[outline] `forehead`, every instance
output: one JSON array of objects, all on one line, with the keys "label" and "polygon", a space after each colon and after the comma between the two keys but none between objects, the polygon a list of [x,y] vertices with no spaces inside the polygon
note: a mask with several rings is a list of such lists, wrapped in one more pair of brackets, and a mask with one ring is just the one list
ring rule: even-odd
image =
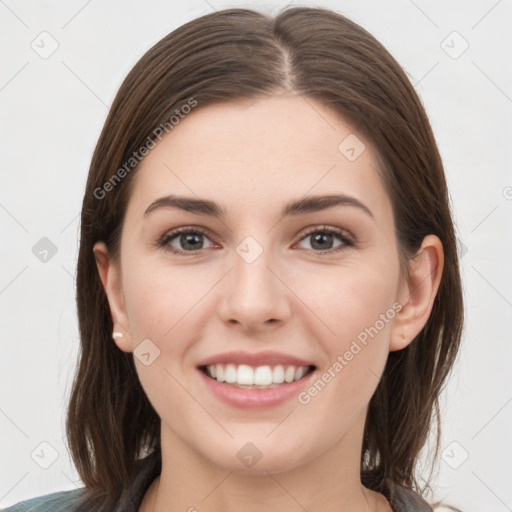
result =
[{"label": "forehead", "polygon": [[287,95],[235,103],[220,103],[203,107],[199,105],[186,116],[145,156],[134,177],[135,181],[128,210],[140,214],[156,198],[168,194],[196,195],[213,199],[229,206],[237,207],[260,215],[293,199],[312,194],[337,193],[349,194],[367,204],[372,203],[377,214],[389,213],[390,203],[379,175],[378,167],[373,151],[368,142],[337,114],[315,100],[295,95]]}]

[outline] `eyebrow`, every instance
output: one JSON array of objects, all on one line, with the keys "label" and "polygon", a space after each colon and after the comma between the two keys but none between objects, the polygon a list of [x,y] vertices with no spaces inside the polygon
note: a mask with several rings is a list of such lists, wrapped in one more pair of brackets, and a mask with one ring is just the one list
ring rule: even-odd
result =
[{"label": "eyebrow", "polygon": [[[286,204],[281,212],[281,217],[316,212],[337,206],[347,206],[356,207],[374,219],[374,217],[370,209],[356,198],[342,194],[309,196],[298,200],[294,200]],[[217,218],[225,218],[226,212],[220,205],[213,201],[205,199],[173,195],[167,195],[156,200],[145,210],[144,217],[148,216],[151,212],[161,208],[174,208],[201,215],[211,216]]]}]

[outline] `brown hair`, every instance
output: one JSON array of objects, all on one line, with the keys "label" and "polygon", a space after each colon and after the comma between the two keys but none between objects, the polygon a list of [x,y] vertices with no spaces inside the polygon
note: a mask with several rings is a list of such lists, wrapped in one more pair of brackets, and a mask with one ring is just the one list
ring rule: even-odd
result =
[{"label": "brown hair", "polygon": [[[426,113],[415,91],[399,64],[370,33],[333,10],[298,7],[285,9],[274,18],[249,9],[226,9],[196,19],[174,30],[150,49],[136,64],[120,87],[100,136],[91,163],[81,212],[81,236],[77,270],[77,300],[81,345],[78,368],[73,384],[65,427],[73,459],[85,487],[88,506],[100,511],[110,509],[129,480],[141,454],[160,449],[160,420],[139,382],[132,355],[119,350],[111,338],[113,326],[108,302],[99,277],[93,253],[93,243],[103,240],[114,258],[119,256],[120,233],[137,165],[127,170],[125,163],[149,141],[155,140],[158,127],[167,124],[172,115],[193,98],[198,105],[250,99],[292,91],[323,103],[352,124],[377,149],[382,175],[392,202],[398,246],[405,261],[416,253],[425,235],[436,234],[443,244],[445,263],[442,278],[429,320],[415,340],[403,350],[390,353],[381,381],[369,404],[361,457],[361,480],[365,486],[389,496],[396,484],[419,490],[414,469],[436,413],[436,458],[439,450],[439,395],[456,358],[462,333],[463,305],[455,235],[442,163]],[[125,165],[122,179],[112,182],[115,171]]]}]

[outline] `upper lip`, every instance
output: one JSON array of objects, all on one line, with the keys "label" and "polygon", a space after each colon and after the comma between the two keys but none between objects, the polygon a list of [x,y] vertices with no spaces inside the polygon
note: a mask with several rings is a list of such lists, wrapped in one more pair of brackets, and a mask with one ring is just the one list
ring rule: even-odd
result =
[{"label": "upper lip", "polygon": [[262,366],[282,365],[305,366],[315,366],[311,362],[298,358],[294,356],[274,351],[264,351],[252,353],[241,351],[230,351],[211,356],[201,361],[197,366],[205,366],[217,364],[230,364],[239,365],[244,364],[255,367]]}]

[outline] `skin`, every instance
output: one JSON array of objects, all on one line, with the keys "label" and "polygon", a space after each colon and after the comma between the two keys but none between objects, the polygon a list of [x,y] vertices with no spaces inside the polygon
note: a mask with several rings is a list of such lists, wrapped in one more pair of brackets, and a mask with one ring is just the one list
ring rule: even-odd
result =
[{"label": "skin", "polygon": [[[93,249],[116,329],[125,335],[115,341],[121,351],[132,352],[148,337],[161,353],[148,367],[134,358],[141,384],[162,422],[162,473],[149,489],[139,510],[219,512],[272,510],[321,512],[392,510],[384,496],[364,488],[360,481],[360,452],[368,403],[376,388],[390,351],[404,349],[420,331],[429,317],[442,274],[443,252],[439,238],[429,234],[410,265],[410,278],[401,279],[391,203],[379,175],[375,156],[369,143],[336,114],[318,102],[288,94],[242,103],[224,103],[195,109],[146,156],[138,170],[122,230],[120,261],[111,259],[103,242],[98,242]],[[222,403],[206,389],[195,367],[205,357],[234,349],[252,352],[275,350],[313,361],[320,377],[367,327],[372,326],[396,301],[403,307],[306,406],[294,399],[263,410],[242,410]],[[355,207],[344,205],[296,216],[280,217],[281,207],[294,198],[338,192],[355,197],[370,209],[374,217]],[[227,210],[224,220],[170,208],[159,208],[145,218],[144,212],[154,200],[169,193],[211,199]],[[210,235],[200,237],[191,255],[173,255],[156,244],[170,230],[182,226],[203,227]],[[324,247],[332,252],[322,254],[308,228],[327,226],[344,230],[357,244],[345,247],[336,234]],[[355,161],[349,161],[337,148],[349,134],[355,134],[367,147]],[[264,251],[249,264],[235,250],[250,234]],[[257,447],[263,456],[252,468],[246,468],[236,454],[249,441]],[[179,235],[167,244],[186,251],[186,241]]]}]

